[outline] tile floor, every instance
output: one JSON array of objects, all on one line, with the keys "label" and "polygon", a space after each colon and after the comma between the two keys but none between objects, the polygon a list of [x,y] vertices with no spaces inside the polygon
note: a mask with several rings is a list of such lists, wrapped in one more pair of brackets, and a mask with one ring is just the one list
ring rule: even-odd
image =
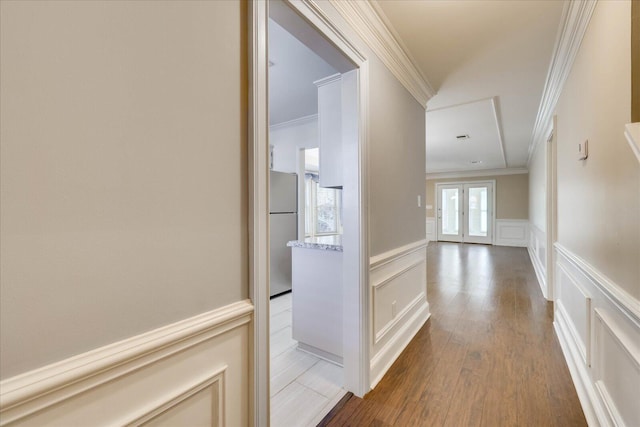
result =
[{"label": "tile floor", "polygon": [[343,368],[297,349],[297,342],[292,337],[292,328],[291,293],[271,299],[270,343],[271,347],[271,427],[297,427],[316,426],[347,392],[341,386],[343,382]]}]

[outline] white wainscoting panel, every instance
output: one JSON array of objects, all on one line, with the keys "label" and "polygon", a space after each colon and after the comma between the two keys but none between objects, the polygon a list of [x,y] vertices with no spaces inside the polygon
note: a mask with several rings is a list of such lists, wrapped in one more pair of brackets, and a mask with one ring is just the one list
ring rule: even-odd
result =
[{"label": "white wainscoting panel", "polygon": [[430,315],[426,292],[426,239],[371,258],[370,265],[370,281],[372,289],[372,321],[373,325],[371,371],[371,387],[373,388],[417,332],[424,324]]},{"label": "white wainscoting panel", "polygon": [[585,365],[590,366],[591,306],[591,298],[581,287],[577,280],[572,277],[562,265],[558,265],[557,268],[558,273],[556,281],[556,296],[555,305],[556,315],[564,320],[568,331],[571,335]]},{"label": "white wainscoting panel", "polygon": [[550,296],[547,291],[546,274],[546,233],[534,225],[535,224],[529,223],[529,239],[527,248],[543,295],[546,299],[550,300]]},{"label": "white wainscoting panel", "polygon": [[528,239],[528,228],[529,220],[497,219],[496,218],[495,222],[496,226],[495,245],[502,246],[523,247],[527,247]]},{"label": "white wainscoting panel", "polygon": [[249,424],[250,380],[249,360],[250,348],[250,328],[254,306],[248,301],[242,301],[91,351],[0,382],[0,425],[46,426],[51,425],[142,425],[165,426],[175,425],[244,426]]},{"label": "white wainscoting panel", "polygon": [[437,228],[436,218],[434,217],[427,217],[426,220],[426,235],[427,243],[432,241],[436,241],[437,239]]},{"label": "white wainscoting panel", "polygon": [[555,266],[557,291],[555,308],[554,325],[589,425],[616,426],[640,426],[640,407],[638,400],[640,389],[640,302],[617,285],[584,260],[560,244],[555,244],[556,262]]}]

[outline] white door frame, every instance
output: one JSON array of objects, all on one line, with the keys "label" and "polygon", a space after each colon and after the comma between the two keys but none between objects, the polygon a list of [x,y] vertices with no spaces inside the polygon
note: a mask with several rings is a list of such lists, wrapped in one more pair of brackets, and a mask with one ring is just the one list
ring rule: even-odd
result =
[{"label": "white door frame", "polygon": [[546,156],[546,222],[546,264],[545,273],[546,271],[547,300],[551,301],[555,301],[555,270],[555,243],[557,240],[557,156],[556,150],[557,144],[557,116],[554,114],[551,124],[551,128],[548,132]]},{"label": "white door frame", "polygon": [[[487,184],[491,184],[492,188],[492,197],[490,223],[491,228],[490,237],[490,244],[494,246],[495,242],[496,216],[496,179],[487,179],[485,180],[464,181],[448,182],[435,182],[435,195],[436,233],[436,241],[440,241],[439,237],[440,223],[440,219],[438,215],[440,202],[439,189],[442,186],[450,185],[457,186]],[[467,230],[466,216],[461,223],[462,230]],[[467,196],[465,195],[461,204],[462,210],[464,210]],[[464,237],[461,243],[472,243],[470,242],[465,242]]]},{"label": "white door frame", "polygon": [[[367,59],[353,43],[339,23],[330,18],[314,1],[284,0],[286,4],[315,28],[357,67],[357,108],[358,112],[357,135],[357,145],[344,152],[345,160],[357,164],[345,178],[345,183],[356,184],[356,197],[351,198],[357,206],[351,218],[345,218],[345,225],[349,220],[350,226],[343,238],[344,250],[344,283],[355,283],[359,285],[345,289],[343,304],[344,309],[343,360],[345,371],[345,388],[362,397],[370,388],[369,332],[370,328],[369,310],[368,196],[368,106],[369,64]],[[249,216],[249,264],[250,296],[254,305],[253,333],[251,367],[252,421],[255,426],[265,426],[269,424],[270,415],[269,370],[269,278],[268,185],[268,58],[267,54],[268,34],[269,1],[251,1],[249,5],[249,96]]]}]

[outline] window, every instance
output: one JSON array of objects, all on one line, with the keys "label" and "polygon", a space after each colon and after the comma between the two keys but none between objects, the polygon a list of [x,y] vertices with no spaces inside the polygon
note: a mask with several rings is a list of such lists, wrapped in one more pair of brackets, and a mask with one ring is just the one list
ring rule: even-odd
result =
[{"label": "window", "polygon": [[311,237],[325,235],[329,235],[342,234],[342,220],[341,216],[342,194],[341,190],[320,187],[318,181],[318,175],[314,173],[305,173],[305,237]]}]

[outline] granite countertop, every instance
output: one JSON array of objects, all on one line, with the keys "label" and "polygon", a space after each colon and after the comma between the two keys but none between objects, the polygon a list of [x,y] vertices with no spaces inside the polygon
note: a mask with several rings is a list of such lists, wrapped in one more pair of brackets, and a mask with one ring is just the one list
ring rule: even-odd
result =
[{"label": "granite countertop", "polygon": [[331,251],[336,251],[343,252],[342,239],[342,235],[331,235],[329,236],[320,236],[312,238],[306,238],[302,241],[298,240],[289,241],[287,244],[288,247],[293,247],[324,250]]}]

